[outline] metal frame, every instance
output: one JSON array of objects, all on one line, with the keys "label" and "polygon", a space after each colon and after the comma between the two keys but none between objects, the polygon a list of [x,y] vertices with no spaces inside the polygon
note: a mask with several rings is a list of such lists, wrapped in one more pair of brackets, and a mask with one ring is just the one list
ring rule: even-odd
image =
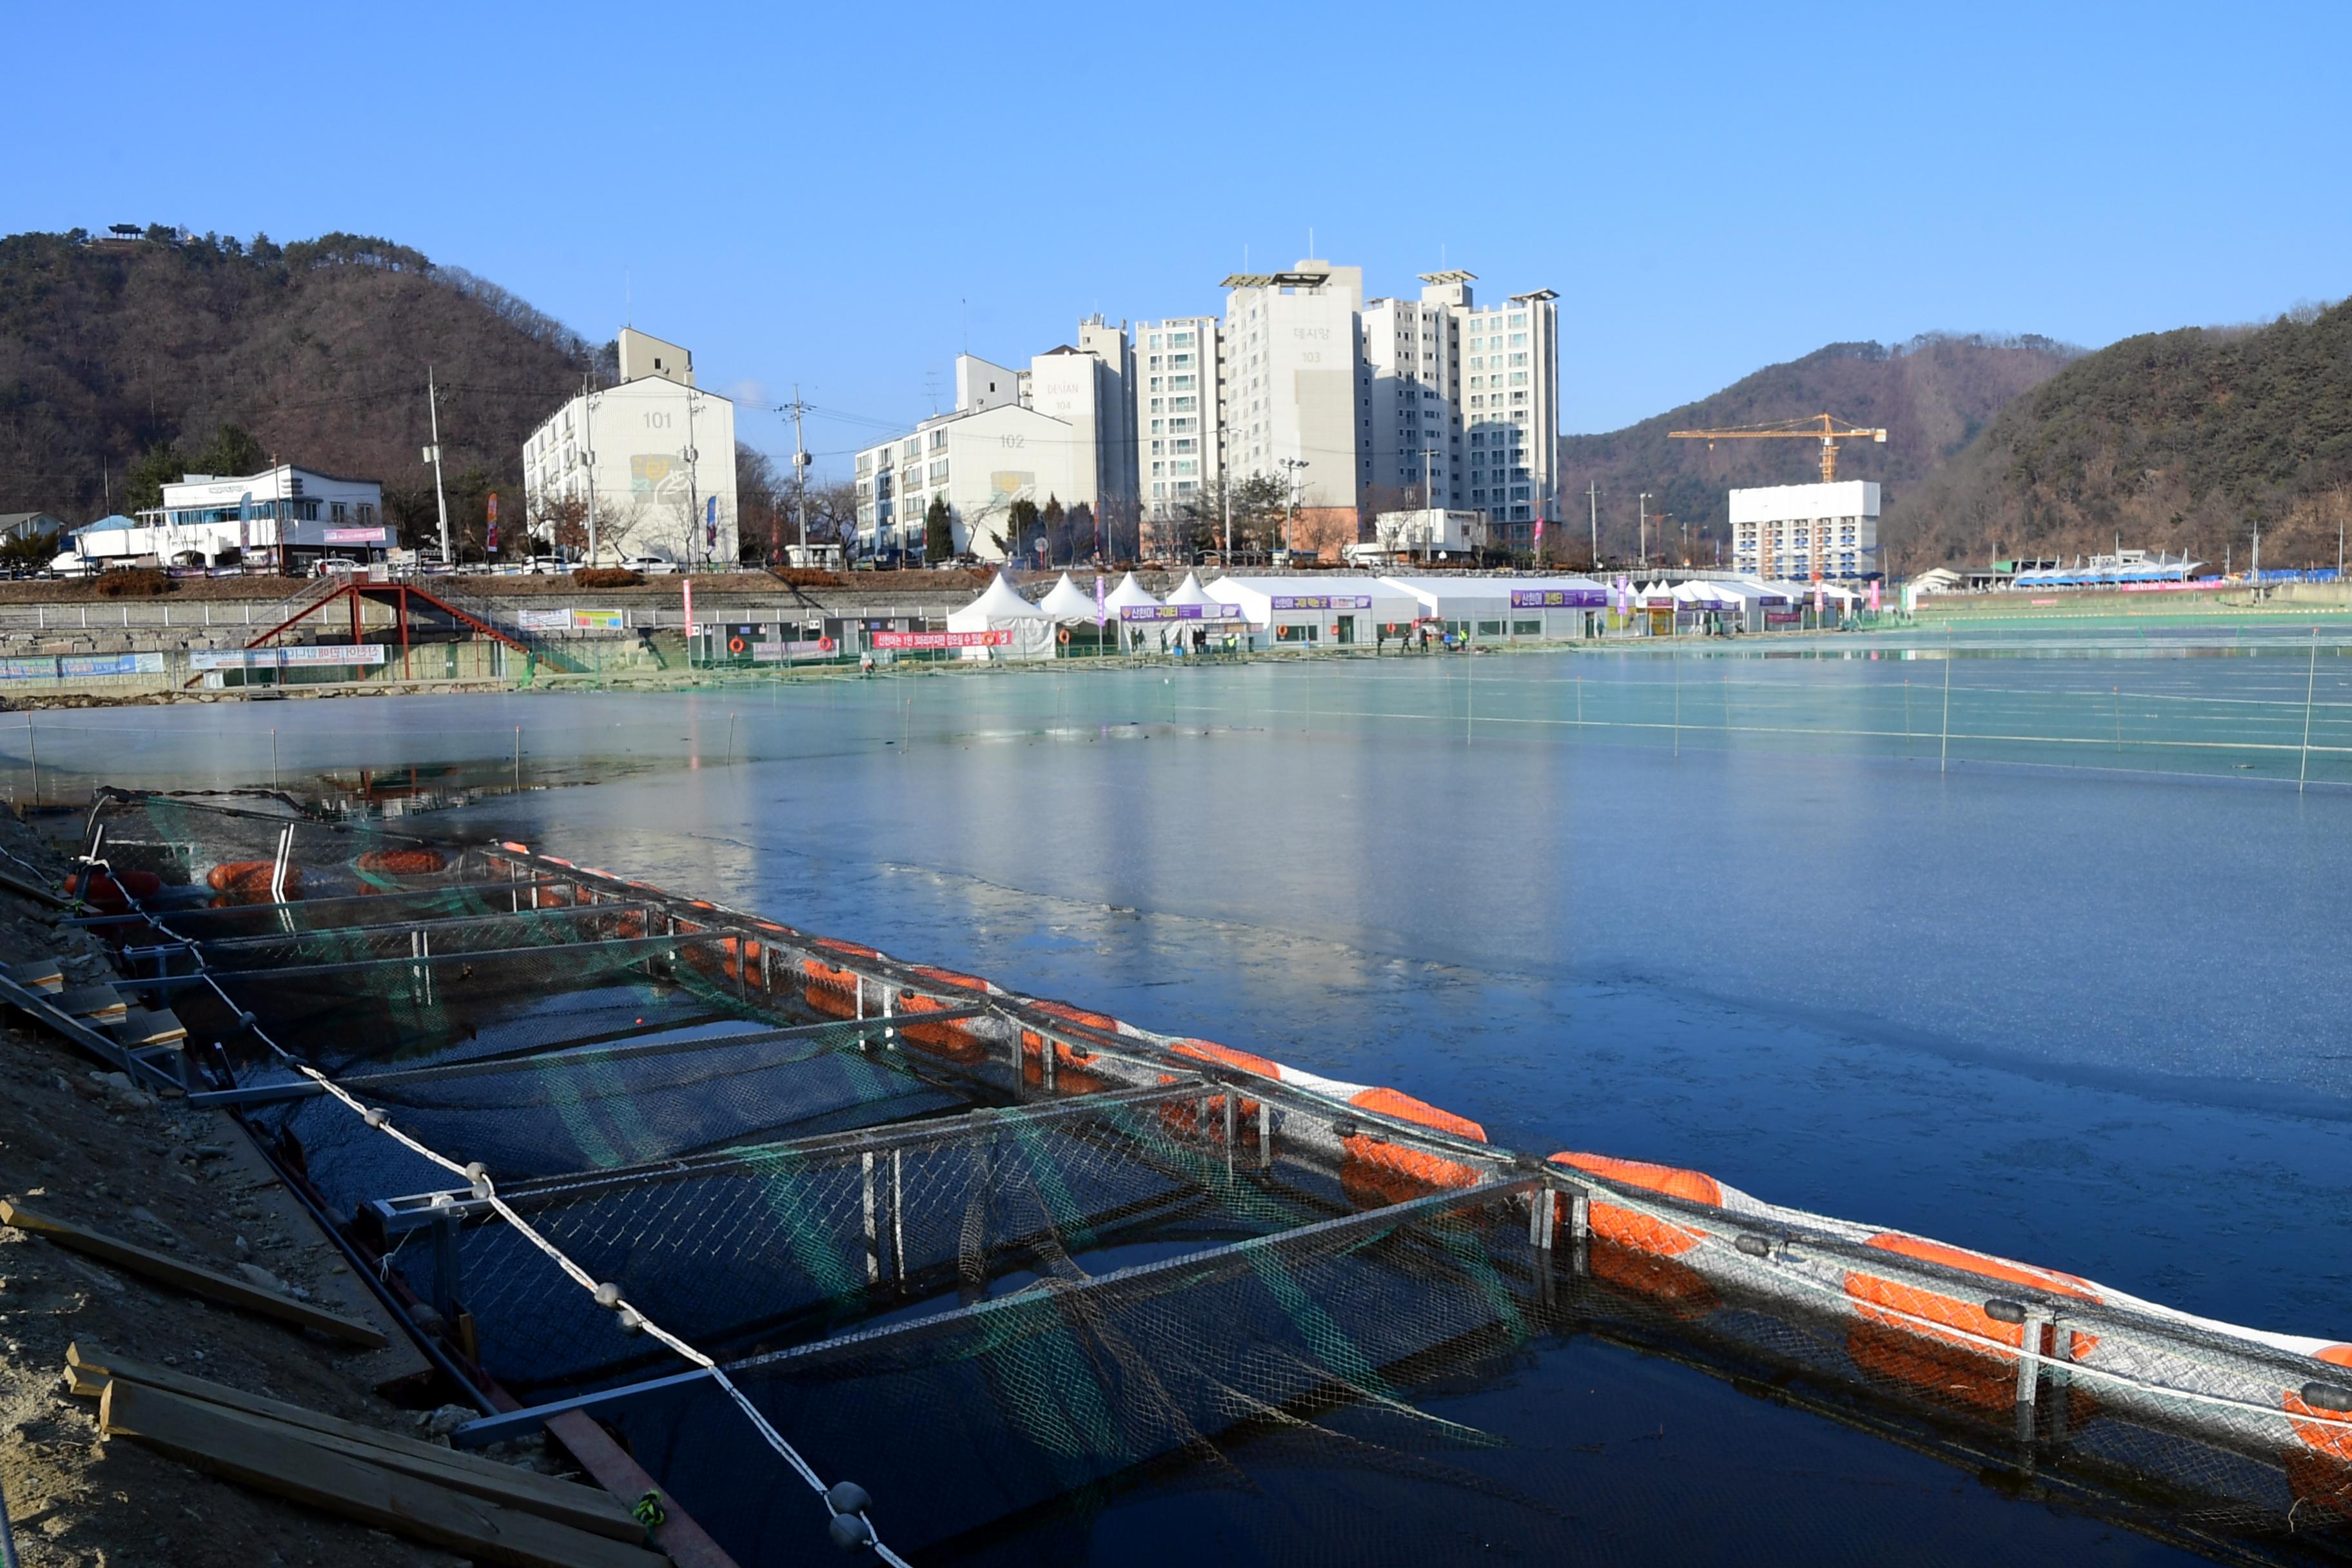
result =
[{"label": "metal frame", "polygon": [[[1334,1240],[1395,1227],[1466,1204],[1487,1204],[1522,1193],[1535,1184],[1535,1177],[1525,1177],[1480,1184],[1112,1271],[1044,1293],[1024,1291],[879,1328],[856,1331],[810,1344],[729,1363],[721,1369],[730,1374],[757,1372],[959,1327],[1001,1313],[1143,1284],[1190,1283],[1181,1277],[1244,1266],[1268,1247],[1307,1240]],[[453,1447],[476,1447],[530,1434],[549,1417],[567,1410],[593,1409],[699,1382],[712,1375],[709,1369],[697,1369],[489,1416],[460,1426],[450,1434]]]}]

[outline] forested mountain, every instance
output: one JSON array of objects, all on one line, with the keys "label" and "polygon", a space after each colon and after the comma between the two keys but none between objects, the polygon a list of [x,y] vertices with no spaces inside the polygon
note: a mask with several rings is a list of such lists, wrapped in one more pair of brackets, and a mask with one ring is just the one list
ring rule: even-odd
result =
[{"label": "forested mountain", "polygon": [[2253,527],[2261,526],[2265,566],[2335,565],[2339,525],[2352,519],[2352,301],[2326,310],[2305,309],[2263,327],[2189,329],[2130,338],[2077,361],[2008,406],[1969,449],[1927,483],[1899,495],[1882,529],[1907,569],[2019,554],[2068,556],[2125,546],[2183,550],[2215,565],[2245,566]]},{"label": "forested mountain", "polygon": [[[1730,488],[1815,482],[1819,477],[1819,443],[1802,440],[1702,442],[1669,438],[1671,429],[1734,426],[1782,421],[1826,412],[1859,425],[1889,429],[1887,444],[1845,444],[1841,454],[1840,478],[1880,480],[1890,501],[1907,494],[1962,451],[2010,402],[2058,372],[2083,351],[2038,337],[2002,338],[1932,334],[1891,347],[1874,342],[1832,344],[1801,359],[1760,370],[1717,394],[1613,433],[1561,437],[1561,559],[1581,560],[1589,553],[1588,485],[1598,484],[1602,556],[1627,560],[1636,551],[1640,492],[1650,492],[1650,560],[1678,558],[1685,522],[1695,561],[1712,561],[1716,541],[1728,547],[1727,492]],[[1671,551],[1661,545],[1661,527],[1672,536]]]},{"label": "forested mountain", "polygon": [[142,479],[204,457],[272,456],[329,473],[381,479],[393,520],[412,526],[432,516],[431,470],[419,461],[429,434],[425,391],[428,363],[441,390],[441,426],[454,520],[477,519],[487,491],[504,488],[520,515],[520,449],[528,432],[596,368],[600,350],[499,287],[385,240],[337,234],[280,247],[264,238],[182,237],[156,228],[142,240],[88,243],[84,235],[21,234],[0,239],[0,511],[39,509],[78,521],[125,505],[126,476],[147,457]]}]

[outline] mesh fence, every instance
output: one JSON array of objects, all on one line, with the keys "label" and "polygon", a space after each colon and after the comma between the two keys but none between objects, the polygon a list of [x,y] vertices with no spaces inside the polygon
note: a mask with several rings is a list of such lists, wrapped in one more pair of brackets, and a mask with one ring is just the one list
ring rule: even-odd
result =
[{"label": "mesh fence", "polygon": [[[309,822],[289,811],[113,795],[94,814],[115,875],[149,870],[163,912],[125,934],[126,963],[164,986],[191,1027],[196,1068],[349,1235],[461,1374],[524,1404],[589,1395],[638,1458],[746,1565],[805,1555],[807,1500],[769,1484],[792,1469],[872,1479],[896,1549],[959,1562],[1079,1542],[1101,1520],[1177,1495],[1270,1562],[1427,1561],[1432,1541],[1564,1559],[1667,1530],[1612,1510],[1688,1496],[1668,1466],[1603,1479],[1562,1448],[1562,1400],[1591,1345],[1667,1362],[2168,1542],[2246,1558],[2334,1562],[2352,1553],[2352,1383],[2316,1345],[2200,1321],[2060,1275],[1773,1205],[1655,1167],[1544,1164],[1485,1146],[1475,1128],[1385,1091],[1330,1082],[501,846],[458,849]],[[261,845],[304,866],[303,896],[251,905],[171,900]],[[681,1344],[728,1370],[678,1381]],[[373,888],[396,865],[426,885]],[[361,1106],[315,1091],[320,1068]]]}]

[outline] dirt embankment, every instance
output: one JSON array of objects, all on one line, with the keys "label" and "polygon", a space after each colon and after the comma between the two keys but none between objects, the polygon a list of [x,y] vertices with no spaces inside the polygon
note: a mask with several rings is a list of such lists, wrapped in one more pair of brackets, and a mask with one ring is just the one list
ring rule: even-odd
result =
[{"label": "dirt embankment", "polygon": [[[274,1568],[280,1564],[452,1568],[462,1560],[205,1476],[127,1440],[98,1437],[95,1403],[66,1394],[60,1384],[68,1342],[107,1351],[415,1436],[427,1427],[373,1393],[377,1383],[423,1364],[395,1333],[393,1350],[363,1352],[184,1295],[13,1228],[0,1228],[0,1486],[26,1568]],[[0,1011],[0,1194],[38,1211],[227,1273],[245,1264],[325,1307],[389,1323],[226,1116],[146,1093],[9,1011]],[[0,891],[0,962],[57,958],[70,985],[105,982],[110,973],[100,944],[34,902]],[[0,813],[0,871],[24,880],[62,868],[15,816]],[[434,1404],[433,1390],[415,1383],[418,1403]]]}]

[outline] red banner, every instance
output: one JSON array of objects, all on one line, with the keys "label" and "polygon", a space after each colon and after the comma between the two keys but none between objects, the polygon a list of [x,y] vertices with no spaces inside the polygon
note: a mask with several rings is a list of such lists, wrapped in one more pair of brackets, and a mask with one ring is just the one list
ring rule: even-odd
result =
[{"label": "red banner", "polygon": [[919,632],[877,631],[870,634],[870,645],[877,650],[934,650],[979,647],[1007,647],[1013,644],[1013,633],[1008,629],[977,631]]}]

